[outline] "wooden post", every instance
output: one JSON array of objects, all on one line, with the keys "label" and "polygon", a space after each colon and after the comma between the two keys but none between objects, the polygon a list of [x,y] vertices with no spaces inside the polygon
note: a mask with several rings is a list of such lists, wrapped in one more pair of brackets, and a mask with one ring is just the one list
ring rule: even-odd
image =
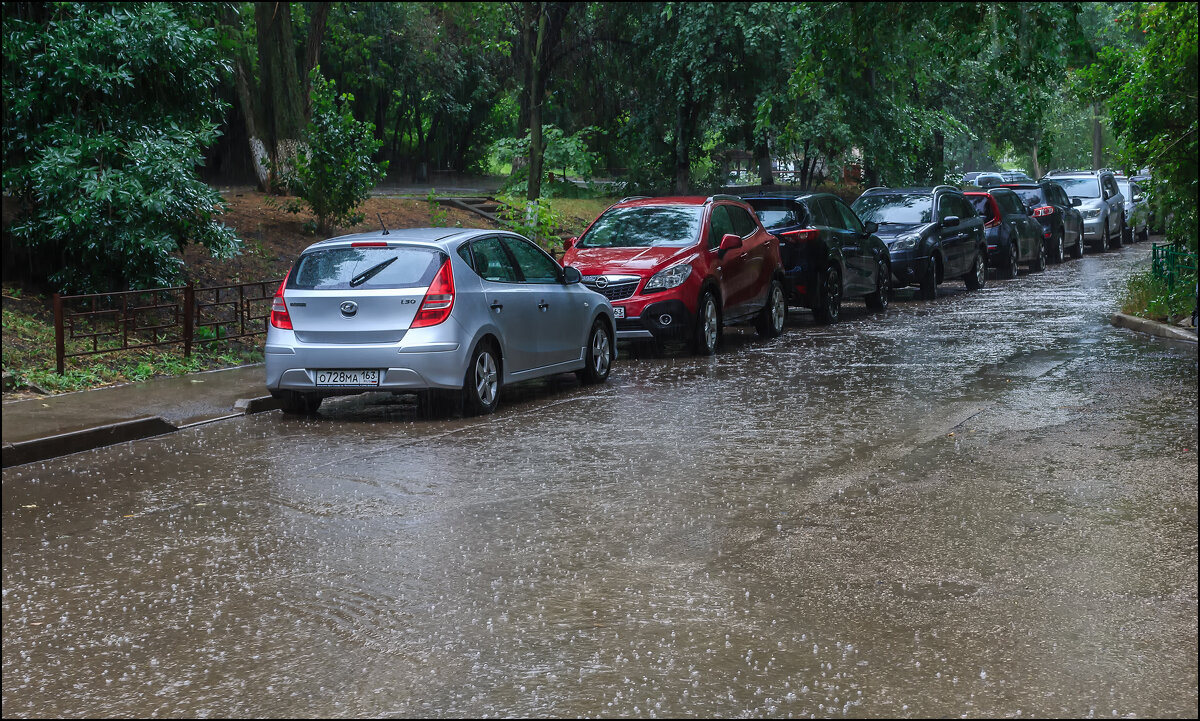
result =
[{"label": "wooden post", "polygon": [[189,280],[184,289],[184,333],[185,357],[190,357],[193,339],[194,313],[195,304],[194,299],[194,283]]},{"label": "wooden post", "polygon": [[55,329],[55,339],[56,369],[58,374],[62,375],[65,371],[65,353],[64,322],[62,301],[60,293],[53,293],[53,300],[54,319]]}]

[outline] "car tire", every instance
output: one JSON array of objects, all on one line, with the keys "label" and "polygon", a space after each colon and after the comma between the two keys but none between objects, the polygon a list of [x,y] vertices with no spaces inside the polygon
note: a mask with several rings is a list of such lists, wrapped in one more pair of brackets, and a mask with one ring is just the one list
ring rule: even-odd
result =
[{"label": "car tire", "polygon": [[1064,242],[1064,235],[1065,231],[1059,231],[1052,240],[1052,252],[1049,259],[1053,264],[1059,264],[1063,262],[1066,257],[1066,252]]},{"label": "car tire", "polygon": [[840,317],[842,286],[841,274],[836,266],[831,264],[821,274],[818,280],[819,286],[818,307],[814,309],[815,318],[820,323],[825,325],[836,323]]},{"label": "car tire", "polygon": [[877,310],[886,310],[889,304],[892,291],[891,272],[889,264],[881,259],[877,264],[876,290],[864,297],[867,307]]},{"label": "car tire", "polygon": [[971,272],[963,276],[964,282],[968,290],[974,291],[982,289],[986,284],[987,274],[984,259],[984,252],[981,251],[976,253],[976,260]]},{"label": "car tire", "polygon": [[1104,223],[1100,241],[1097,247],[1097,252],[1106,252],[1110,247],[1111,243],[1108,230],[1107,223]]},{"label": "car tire", "polygon": [[1009,250],[1007,260],[1001,265],[1002,277],[1006,279],[1013,279],[1018,276],[1019,264],[1019,249],[1017,243],[1009,241],[1008,246]]},{"label": "car tire", "polygon": [[1149,227],[1147,224],[1143,229],[1138,236],[1138,241],[1146,241],[1149,239],[1150,231]]},{"label": "car tire", "polygon": [[1123,244],[1132,244],[1134,241],[1134,229],[1130,227],[1123,219],[1121,236]]},{"label": "car tire", "polygon": [[498,405],[501,387],[500,363],[497,352],[491,342],[484,340],[477,345],[467,366],[462,393],[465,411],[472,415],[485,415],[493,413]]},{"label": "car tire", "polygon": [[1072,258],[1077,259],[1082,258],[1085,251],[1082,230],[1077,236],[1076,243],[1071,247],[1070,254]]},{"label": "car tire", "polygon": [[1038,252],[1034,260],[1030,261],[1029,266],[1030,273],[1038,273],[1044,271],[1047,266],[1047,254],[1044,244],[1040,243],[1038,245]]},{"label": "car tire", "polygon": [[613,341],[607,325],[603,320],[598,318],[594,323],[588,338],[588,344],[585,350],[585,367],[576,373],[583,384],[596,384],[605,382],[610,374],[613,357]]},{"label": "car tire", "polygon": [[785,325],[788,305],[782,285],[777,279],[773,279],[769,288],[767,304],[760,313],[755,324],[757,333],[761,336],[767,338],[775,338],[782,334]]},{"label": "car tire", "polygon": [[290,391],[284,391],[274,395],[280,402],[284,414],[303,415],[312,415],[316,413],[324,398],[313,394]]},{"label": "car tire", "polygon": [[918,298],[929,300],[935,299],[937,294],[937,262],[935,257],[931,256],[928,260],[925,270],[920,280],[917,293]]},{"label": "car tire", "polygon": [[720,340],[722,329],[719,305],[711,291],[707,290],[702,293],[699,303],[693,338],[693,350],[696,355],[709,356],[715,353]]},{"label": "car tire", "polygon": [[1123,242],[1125,230],[1124,222],[1123,220],[1120,228],[1115,236],[1110,236],[1111,248],[1115,249],[1123,247]]}]

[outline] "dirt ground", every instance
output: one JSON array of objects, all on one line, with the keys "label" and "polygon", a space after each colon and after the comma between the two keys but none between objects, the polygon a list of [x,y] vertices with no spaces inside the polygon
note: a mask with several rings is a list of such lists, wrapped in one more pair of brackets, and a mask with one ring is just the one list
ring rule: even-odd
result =
[{"label": "dirt ground", "polygon": [[[243,254],[227,260],[213,259],[203,247],[189,246],[183,252],[186,278],[201,286],[230,284],[282,278],[303,248],[323,238],[305,232],[304,224],[314,219],[309,212],[291,213],[286,208],[295,198],[271,196],[250,188],[223,191],[222,196],[230,207],[220,220],[232,228],[244,242]],[[371,197],[359,208],[365,221],[351,228],[338,228],[333,235],[378,230],[379,214],[389,229],[433,226],[432,209],[426,200],[413,198]],[[437,206],[443,225],[455,227],[491,228],[496,226],[478,215],[449,207]]]}]

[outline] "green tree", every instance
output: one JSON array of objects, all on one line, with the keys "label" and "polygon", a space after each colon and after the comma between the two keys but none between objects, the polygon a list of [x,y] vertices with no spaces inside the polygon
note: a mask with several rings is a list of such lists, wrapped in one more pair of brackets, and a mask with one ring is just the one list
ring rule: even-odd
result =
[{"label": "green tree", "polygon": [[1137,25],[1146,39],[1144,47],[1126,54],[1119,68],[1123,81],[1111,98],[1111,115],[1115,132],[1123,139],[1126,150],[1123,159],[1132,168],[1151,167],[1157,206],[1167,217],[1166,232],[1169,240],[1185,244],[1192,251],[1196,251],[1199,222],[1197,216],[1197,93],[1197,6],[1193,3],[1147,3],[1139,7],[1137,14],[1124,16],[1126,21]]},{"label": "green tree", "polygon": [[217,138],[217,121],[224,109],[214,92],[227,68],[218,60],[213,31],[191,29],[169,4],[5,3],[4,8],[3,133],[4,191],[16,199],[20,212],[9,230],[13,244],[28,265],[28,275],[68,291],[101,291],[170,285],[177,279],[182,262],[176,252],[189,242],[199,243],[221,258],[236,253],[240,242],[217,218],[223,208],[219,194],[195,177],[203,149]]},{"label": "green tree", "polygon": [[386,172],[387,162],[375,163],[371,158],[383,142],[374,138],[374,124],[355,120],[350,108],[353,98],[345,93],[338,99],[333,83],[324,79],[317,68],[310,75],[312,91],[312,117],[303,136],[306,146],[297,159],[297,193],[310,207],[317,220],[317,232],[324,235],[331,234],[335,226],[352,225],[362,219],[355,211]]}]

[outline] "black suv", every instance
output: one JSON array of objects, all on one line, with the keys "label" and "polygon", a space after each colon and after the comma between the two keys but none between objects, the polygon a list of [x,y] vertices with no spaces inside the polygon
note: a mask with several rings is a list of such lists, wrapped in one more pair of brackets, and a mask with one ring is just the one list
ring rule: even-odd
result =
[{"label": "black suv", "polygon": [[935,298],[937,285],[950,279],[962,278],[969,290],[981,289],[985,283],[987,250],[983,226],[984,222],[959,188],[942,185],[931,188],[872,188],[863,193],[851,206],[862,221],[879,224],[877,234],[889,248],[893,278],[897,287],[916,285],[920,298]]},{"label": "black suv", "polygon": [[1044,181],[1037,183],[1005,184],[997,187],[1009,188],[1019,196],[1028,214],[1041,224],[1041,236],[1045,244],[1047,256],[1053,263],[1061,262],[1069,251],[1071,258],[1082,258],[1084,251],[1083,219],[1077,207],[1083,203],[1080,199],[1072,199],[1057,182]]},{"label": "black suv", "polygon": [[863,297],[869,308],[886,309],[891,291],[890,255],[887,246],[874,234],[879,227],[874,223],[863,223],[848,205],[834,194],[817,193],[799,196],[771,195],[742,196],[744,200],[752,207],[766,229],[781,239],[780,248],[785,276],[785,288],[790,304],[810,308],[819,322],[830,323],[838,320],[843,297]]}]

